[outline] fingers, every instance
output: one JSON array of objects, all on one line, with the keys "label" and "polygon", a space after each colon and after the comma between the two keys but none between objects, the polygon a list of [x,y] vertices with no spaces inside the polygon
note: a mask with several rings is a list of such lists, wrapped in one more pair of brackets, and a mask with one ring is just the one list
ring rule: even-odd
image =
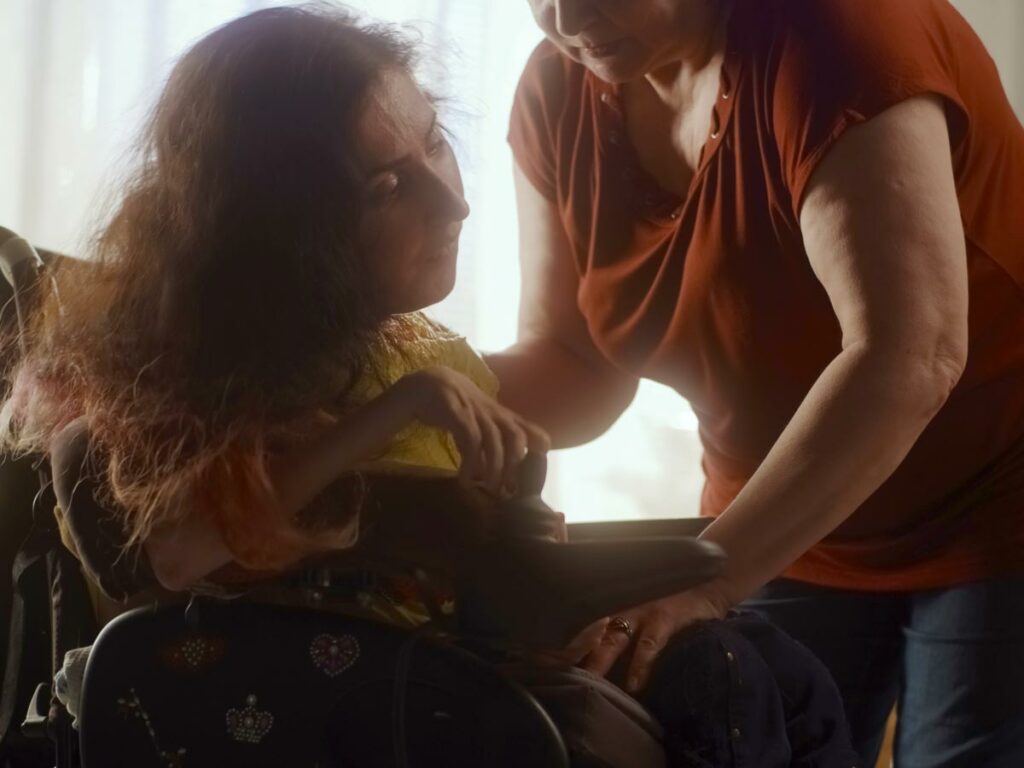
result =
[{"label": "fingers", "polygon": [[577,664],[595,649],[599,645],[607,627],[609,619],[605,618],[591,624],[574,637],[564,649],[553,651],[544,651],[531,654],[530,659],[536,663],[546,666],[572,666]]},{"label": "fingers", "polygon": [[518,424],[525,436],[527,448],[530,452],[542,453],[547,453],[551,448],[551,441],[550,437],[545,430],[534,424],[521,418],[517,418]]},{"label": "fingers", "polygon": [[527,437],[525,432],[516,421],[510,421],[505,425],[504,434],[505,463],[502,471],[501,488],[511,492],[516,488],[518,477],[518,468],[527,452]]},{"label": "fingers", "polygon": [[479,424],[473,419],[464,417],[449,429],[459,451],[460,457],[459,476],[462,481],[468,484],[474,483],[483,473],[483,464],[482,437]]},{"label": "fingers", "polygon": [[563,513],[557,512],[555,513],[558,519],[554,522],[554,529],[552,532],[557,542],[562,543],[567,543],[569,539],[567,526],[565,516]]},{"label": "fingers", "polygon": [[662,611],[653,611],[647,615],[647,619],[641,627],[637,638],[627,674],[626,691],[634,695],[645,686],[649,678],[651,669],[656,659],[676,629],[675,624],[667,613]]},{"label": "fingers", "polygon": [[626,633],[619,631],[605,631],[598,644],[591,652],[582,665],[584,669],[598,676],[606,676],[617,660],[630,646],[630,638]]},{"label": "fingers", "polygon": [[421,422],[450,431],[461,456],[460,478],[468,484],[481,484],[497,496],[503,488],[514,488],[518,468],[528,451],[543,453],[550,449],[550,439],[544,431],[503,406],[486,394],[464,375],[443,366],[436,366],[409,375],[404,379],[406,390],[413,392],[414,414]]},{"label": "fingers", "polygon": [[539,666],[552,667],[569,667],[577,665],[582,657],[575,652],[567,650],[562,650],[558,651],[540,651],[529,653],[526,657],[527,660]]},{"label": "fingers", "polygon": [[606,634],[609,618],[604,618],[590,624],[571,640],[566,649],[579,654],[578,658],[582,658],[596,649],[601,643],[603,638]]},{"label": "fingers", "polygon": [[550,448],[550,439],[544,430],[505,408],[499,406],[502,414],[501,424],[505,435],[505,464],[502,483],[502,487],[508,494],[516,494],[519,482],[523,479],[519,473],[519,468],[528,453],[545,454]]},{"label": "fingers", "polygon": [[494,494],[510,491],[516,487],[519,467],[528,451],[543,452],[549,448],[550,441],[544,431],[518,417],[510,411],[489,400],[479,404],[475,414],[478,431],[480,436],[478,454],[479,463],[474,463],[474,471],[468,479],[481,483]]},{"label": "fingers", "polygon": [[485,415],[478,420],[481,436],[481,472],[476,479],[484,485],[491,493],[496,493],[500,490],[507,460],[505,448],[505,437],[500,426],[492,419]]}]

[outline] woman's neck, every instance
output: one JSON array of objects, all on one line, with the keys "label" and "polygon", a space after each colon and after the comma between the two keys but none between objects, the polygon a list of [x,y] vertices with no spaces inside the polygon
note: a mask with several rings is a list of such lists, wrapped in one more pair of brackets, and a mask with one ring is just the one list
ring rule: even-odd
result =
[{"label": "woman's neck", "polygon": [[656,65],[645,75],[645,79],[662,103],[674,111],[684,110],[692,104],[694,92],[709,74],[717,78],[726,51],[728,25],[734,5],[733,0],[699,0],[695,5],[693,15],[688,19],[687,28],[680,35],[679,44],[670,59]]}]

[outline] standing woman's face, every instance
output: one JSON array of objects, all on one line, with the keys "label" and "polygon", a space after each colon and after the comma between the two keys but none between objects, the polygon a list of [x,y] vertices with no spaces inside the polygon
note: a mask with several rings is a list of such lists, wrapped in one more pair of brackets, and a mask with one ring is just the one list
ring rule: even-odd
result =
[{"label": "standing woman's face", "polygon": [[719,0],[528,0],[537,23],[551,41],[565,54],[586,66],[600,78],[609,82],[623,82],[636,79],[678,60],[690,50],[698,50],[714,32]]},{"label": "standing woman's face", "polygon": [[469,212],[455,155],[438,123],[435,108],[407,74],[397,70],[385,71],[371,90],[354,131],[362,180],[363,214],[358,238],[388,315],[419,310],[443,299],[454,287],[460,227]]}]

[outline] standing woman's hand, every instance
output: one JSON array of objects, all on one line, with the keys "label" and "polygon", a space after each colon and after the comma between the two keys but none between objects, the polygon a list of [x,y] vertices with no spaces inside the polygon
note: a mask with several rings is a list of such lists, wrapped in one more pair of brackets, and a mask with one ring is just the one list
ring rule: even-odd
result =
[{"label": "standing woman's hand", "polygon": [[550,440],[546,432],[502,405],[481,390],[467,377],[445,366],[433,366],[408,375],[395,384],[395,395],[406,402],[414,418],[425,424],[445,430],[451,434],[461,455],[460,476],[465,482],[482,485],[494,494],[515,485],[516,471],[527,452],[546,453],[550,447]]},{"label": "standing woman's hand", "polygon": [[730,606],[712,585],[694,588],[678,594],[650,602],[619,614],[616,618],[625,620],[628,632],[621,622],[612,621],[607,625],[599,644],[591,651],[582,664],[584,669],[604,677],[623,656],[627,664],[625,689],[634,695],[646,685],[652,667],[658,656],[673,636],[696,622],[724,618]]}]

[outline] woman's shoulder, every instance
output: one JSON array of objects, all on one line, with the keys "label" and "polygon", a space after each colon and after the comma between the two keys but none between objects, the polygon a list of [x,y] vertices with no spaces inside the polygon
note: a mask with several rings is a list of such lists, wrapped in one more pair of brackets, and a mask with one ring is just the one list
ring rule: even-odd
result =
[{"label": "woman's shoulder", "polygon": [[562,112],[563,108],[579,101],[579,96],[583,92],[588,75],[585,67],[567,56],[548,40],[544,39],[535,48],[524,66],[515,95],[513,111],[525,111],[537,116],[539,112],[549,121]]},{"label": "woman's shoulder", "polygon": [[850,68],[899,65],[894,57],[900,54],[904,63],[919,60],[922,54],[942,58],[950,53],[947,42],[969,28],[947,0],[778,0],[740,0],[736,11],[741,20],[746,44],[766,48],[776,61],[784,61],[787,54],[796,55],[805,61],[813,59]]},{"label": "woman's shoulder", "polygon": [[780,140],[785,139],[786,126],[792,124],[795,138],[822,132],[836,133],[841,125],[864,121],[902,100],[929,92],[945,97],[957,114],[957,132],[962,131],[962,60],[986,58],[980,40],[947,0],[739,0],[736,19],[738,45],[758,80],[771,86],[759,92],[768,100],[764,106]]},{"label": "woman's shoulder", "polygon": [[515,95],[510,116],[508,140],[517,164],[539,191],[553,201],[556,197],[560,172],[565,158],[557,150],[558,146],[575,146],[574,134],[590,123],[581,116],[593,105],[586,96],[592,77],[582,65],[568,57],[549,41],[544,39],[535,49],[524,67]]},{"label": "woman's shoulder", "polygon": [[812,172],[828,150],[850,126],[867,121],[900,102],[917,96],[937,94],[948,102],[954,146],[961,141],[967,122],[958,56],[978,58],[984,51],[973,32],[946,0],[737,0],[734,33],[751,83],[767,85],[749,89],[779,154],[780,174],[797,209]]},{"label": "woman's shoulder", "polygon": [[384,368],[384,378],[391,384],[410,372],[433,366],[445,366],[466,376],[485,392],[493,396],[497,394],[497,380],[482,358],[465,337],[421,312],[416,312],[402,316],[401,321],[405,327],[402,336],[403,340],[398,348],[381,350],[376,359],[378,366]]}]

